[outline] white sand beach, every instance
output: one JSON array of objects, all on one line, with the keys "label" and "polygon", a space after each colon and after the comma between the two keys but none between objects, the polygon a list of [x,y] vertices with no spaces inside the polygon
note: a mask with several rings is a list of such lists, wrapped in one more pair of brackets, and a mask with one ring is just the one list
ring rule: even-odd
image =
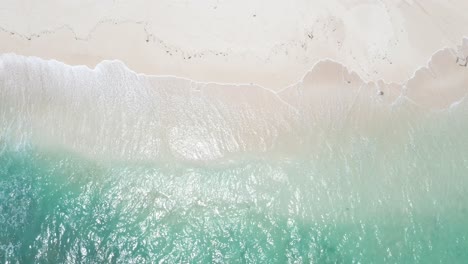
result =
[{"label": "white sand beach", "polygon": [[86,65],[92,68],[102,60],[119,59],[135,72],[154,75],[172,75],[205,82],[236,83],[252,83],[278,90],[299,81],[318,62],[328,59],[341,63],[367,81],[383,80],[388,83],[405,83],[419,67],[425,66],[433,54],[443,48],[457,49],[468,32],[468,17],[464,11],[468,9],[468,2],[463,0],[445,1],[388,0],[380,1],[357,0],[275,1],[256,0],[228,1],[223,0],[191,1],[168,1],[127,0],[101,1],[97,4],[93,1],[60,1],[56,0],[34,1],[5,0],[0,3],[0,53],[11,53],[57,60],[72,65]]}]

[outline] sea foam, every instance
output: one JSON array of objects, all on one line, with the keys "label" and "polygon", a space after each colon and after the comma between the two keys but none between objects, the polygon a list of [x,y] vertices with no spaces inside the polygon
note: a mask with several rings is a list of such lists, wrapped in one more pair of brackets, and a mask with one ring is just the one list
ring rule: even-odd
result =
[{"label": "sea foam", "polygon": [[0,66],[2,134],[19,141],[27,139],[40,145],[62,147],[88,155],[124,159],[148,160],[175,159],[199,162],[224,159],[244,153],[257,153],[293,151],[302,151],[304,141],[316,141],[334,133],[338,134],[352,130],[366,136],[378,135],[390,131],[407,129],[404,124],[419,122],[432,113],[465,107],[464,99],[468,91],[468,69],[459,63],[456,51],[445,49],[435,54],[428,66],[417,71],[413,78],[402,84],[366,82],[340,64],[330,61],[320,62],[299,82],[278,92],[253,84],[235,84],[203,83],[171,76],[150,76],[136,74],[119,61],[104,61],[93,70],[83,66],[69,66],[56,61],[47,61],[37,58],[9,54],[0,56]]}]

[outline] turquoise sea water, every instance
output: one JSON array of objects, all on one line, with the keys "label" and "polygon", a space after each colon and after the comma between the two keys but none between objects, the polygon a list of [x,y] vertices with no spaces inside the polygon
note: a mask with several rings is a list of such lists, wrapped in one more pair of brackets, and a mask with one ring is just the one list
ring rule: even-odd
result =
[{"label": "turquoise sea water", "polygon": [[0,199],[0,263],[468,263],[468,108],[465,100],[444,109],[429,109],[401,96],[402,104],[388,104],[380,97],[370,97],[360,88],[352,91],[344,84],[345,93],[335,101],[333,93],[328,99],[332,105],[313,106],[308,100],[316,100],[316,88],[304,85],[279,95],[254,87],[204,87],[193,90],[192,82],[168,77],[152,78],[136,75],[118,63],[108,63],[93,70],[16,56],[0,57]]},{"label": "turquoise sea water", "polygon": [[462,125],[454,125],[451,133],[440,127],[427,135],[415,130],[412,141],[395,148],[393,152],[379,152],[379,142],[370,143],[366,140],[356,141],[351,152],[341,152],[336,144],[319,150],[317,156],[276,157],[258,156],[240,159],[227,164],[214,167],[180,163],[160,164],[104,161],[99,163],[65,151],[47,151],[26,147],[19,150],[7,147],[0,153],[0,263],[97,263],[108,262],[131,263],[159,262],[176,263],[184,262],[275,263],[297,262],[310,263],[463,263],[468,261],[468,178],[468,151],[466,137],[461,134]]}]

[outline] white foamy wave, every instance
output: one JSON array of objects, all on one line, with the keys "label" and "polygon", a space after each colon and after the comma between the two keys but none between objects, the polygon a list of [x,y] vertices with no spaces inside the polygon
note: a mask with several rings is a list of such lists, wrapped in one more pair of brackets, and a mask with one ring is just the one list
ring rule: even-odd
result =
[{"label": "white foamy wave", "polygon": [[295,119],[293,109],[278,100],[275,94],[256,86],[231,86],[212,84],[198,85],[192,81],[170,77],[149,77],[135,74],[118,61],[104,62],[93,70],[83,67],[70,67],[55,61],[46,61],[35,58],[28,58],[9,54],[1,56],[1,60],[7,70],[2,71],[1,104],[2,132],[18,140],[25,136],[37,144],[66,146],[76,151],[93,155],[112,155],[116,157],[128,157],[144,160],[160,159],[173,156],[187,160],[210,160],[222,158],[229,154],[244,151],[266,151],[273,148],[278,138],[289,131]]},{"label": "white foamy wave", "polygon": [[25,142],[51,147],[65,147],[87,155],[142,160],[179,159],[189,161],[205,161],[225,159],[241,153],[273,152],[278,149],[297,151],[307,143],[311,145],[336,131],[357,131],[366,136],[392,129],[411,118],[424,116],[436,110],[449,109],[455,102],[458,108],[468,92],[468,68],[458,63],[456,53],[450,50],[443,50],[434,55],[428,67],[421,69],[405,84],[371,83],[363,81],[359,76],[337,63],[330,61],[319,62],[299,83],[290,86],[277,93],[261,86],[195,82],[191,80],[169,76],[149,76],[136,74],[119,61],[103,61],[94,70],[83,66],[69,66],[59,62],[8,54],[0,56],[0,100],[1,136],[18,143]]}]

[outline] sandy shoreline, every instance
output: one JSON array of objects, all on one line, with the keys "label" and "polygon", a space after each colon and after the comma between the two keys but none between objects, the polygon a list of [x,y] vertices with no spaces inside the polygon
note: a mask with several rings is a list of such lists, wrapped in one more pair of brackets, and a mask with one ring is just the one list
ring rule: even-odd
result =
[{"label": "sandy shoreline", "polygon": [[47,1],[39,4],[31,2],[26,6],[13,1],[0,4],[0,53],[12,52],[18,54],[62,61],[71,65],[85,65],[93,67],[103,60],[116,59],[123,61],[128,67],[136,72],[154,75],[175,75],[203,82],[238,83],[253,83],[277,90],[298,81],[318,62],[327,59],[341,63],[367,81],[384,80],[388,82],[403,83],[435,53],[442,48],[456,49],[463,37],[468,35],[468,18],[461,10],[468,10],[468,3],[460,0],[448,3],[423,3],[403,1],[380,1],[376,3],[358,1],[352,5],[338,1],[296,1],[292,3],[252,1],[241,3],[213,1],[198,3],[163,1],[149,3],[143,1],[111,1],[100,4],[86,3],[77,5]]},{"label": "sandy shoreline", "polygon": [[[195,162],[222,159],[240,152],[271,151],[274,146],[286,151],[299,151],[305,132],[309,140],[316,140],[335,131],[359,131],[360,135],[372,136],[390,130],[402,130],[396,136],[402,135],[409,124],[416,124],[438,112],[465,112],[468,89],[468,68],[456,55],[459,51],[444,49],[434,55],[427,66],[418,70],[413,77],[402,84],[380,82],[367,82],[341,64],[331,61],[322,61],[306,74],[302,80],[280,91],[259,85],[206,82],[196,82],[186,78],[137,74],[120,61],[103,61],[93,69],[83,66],[72,66],[56,61],[46,61],[40,58],[19,56],[12,54],[0,55],[0,107],[5,114],[3,122],[9,125],[9,133],[14,132],[16,126],[22,129],[26,126],[40,144],[69,146],[75,151],[93,156],[104,154],[121,155],[120,144],[113,144],[122,140],[137,140],[131,156],[138,159],[150,159],[167,156],[168,152],[181,159]],[[213,133],[225,139],[223,145],[214,144],[208,136]],[[110,142],[99,142],[103,137]]]}]

